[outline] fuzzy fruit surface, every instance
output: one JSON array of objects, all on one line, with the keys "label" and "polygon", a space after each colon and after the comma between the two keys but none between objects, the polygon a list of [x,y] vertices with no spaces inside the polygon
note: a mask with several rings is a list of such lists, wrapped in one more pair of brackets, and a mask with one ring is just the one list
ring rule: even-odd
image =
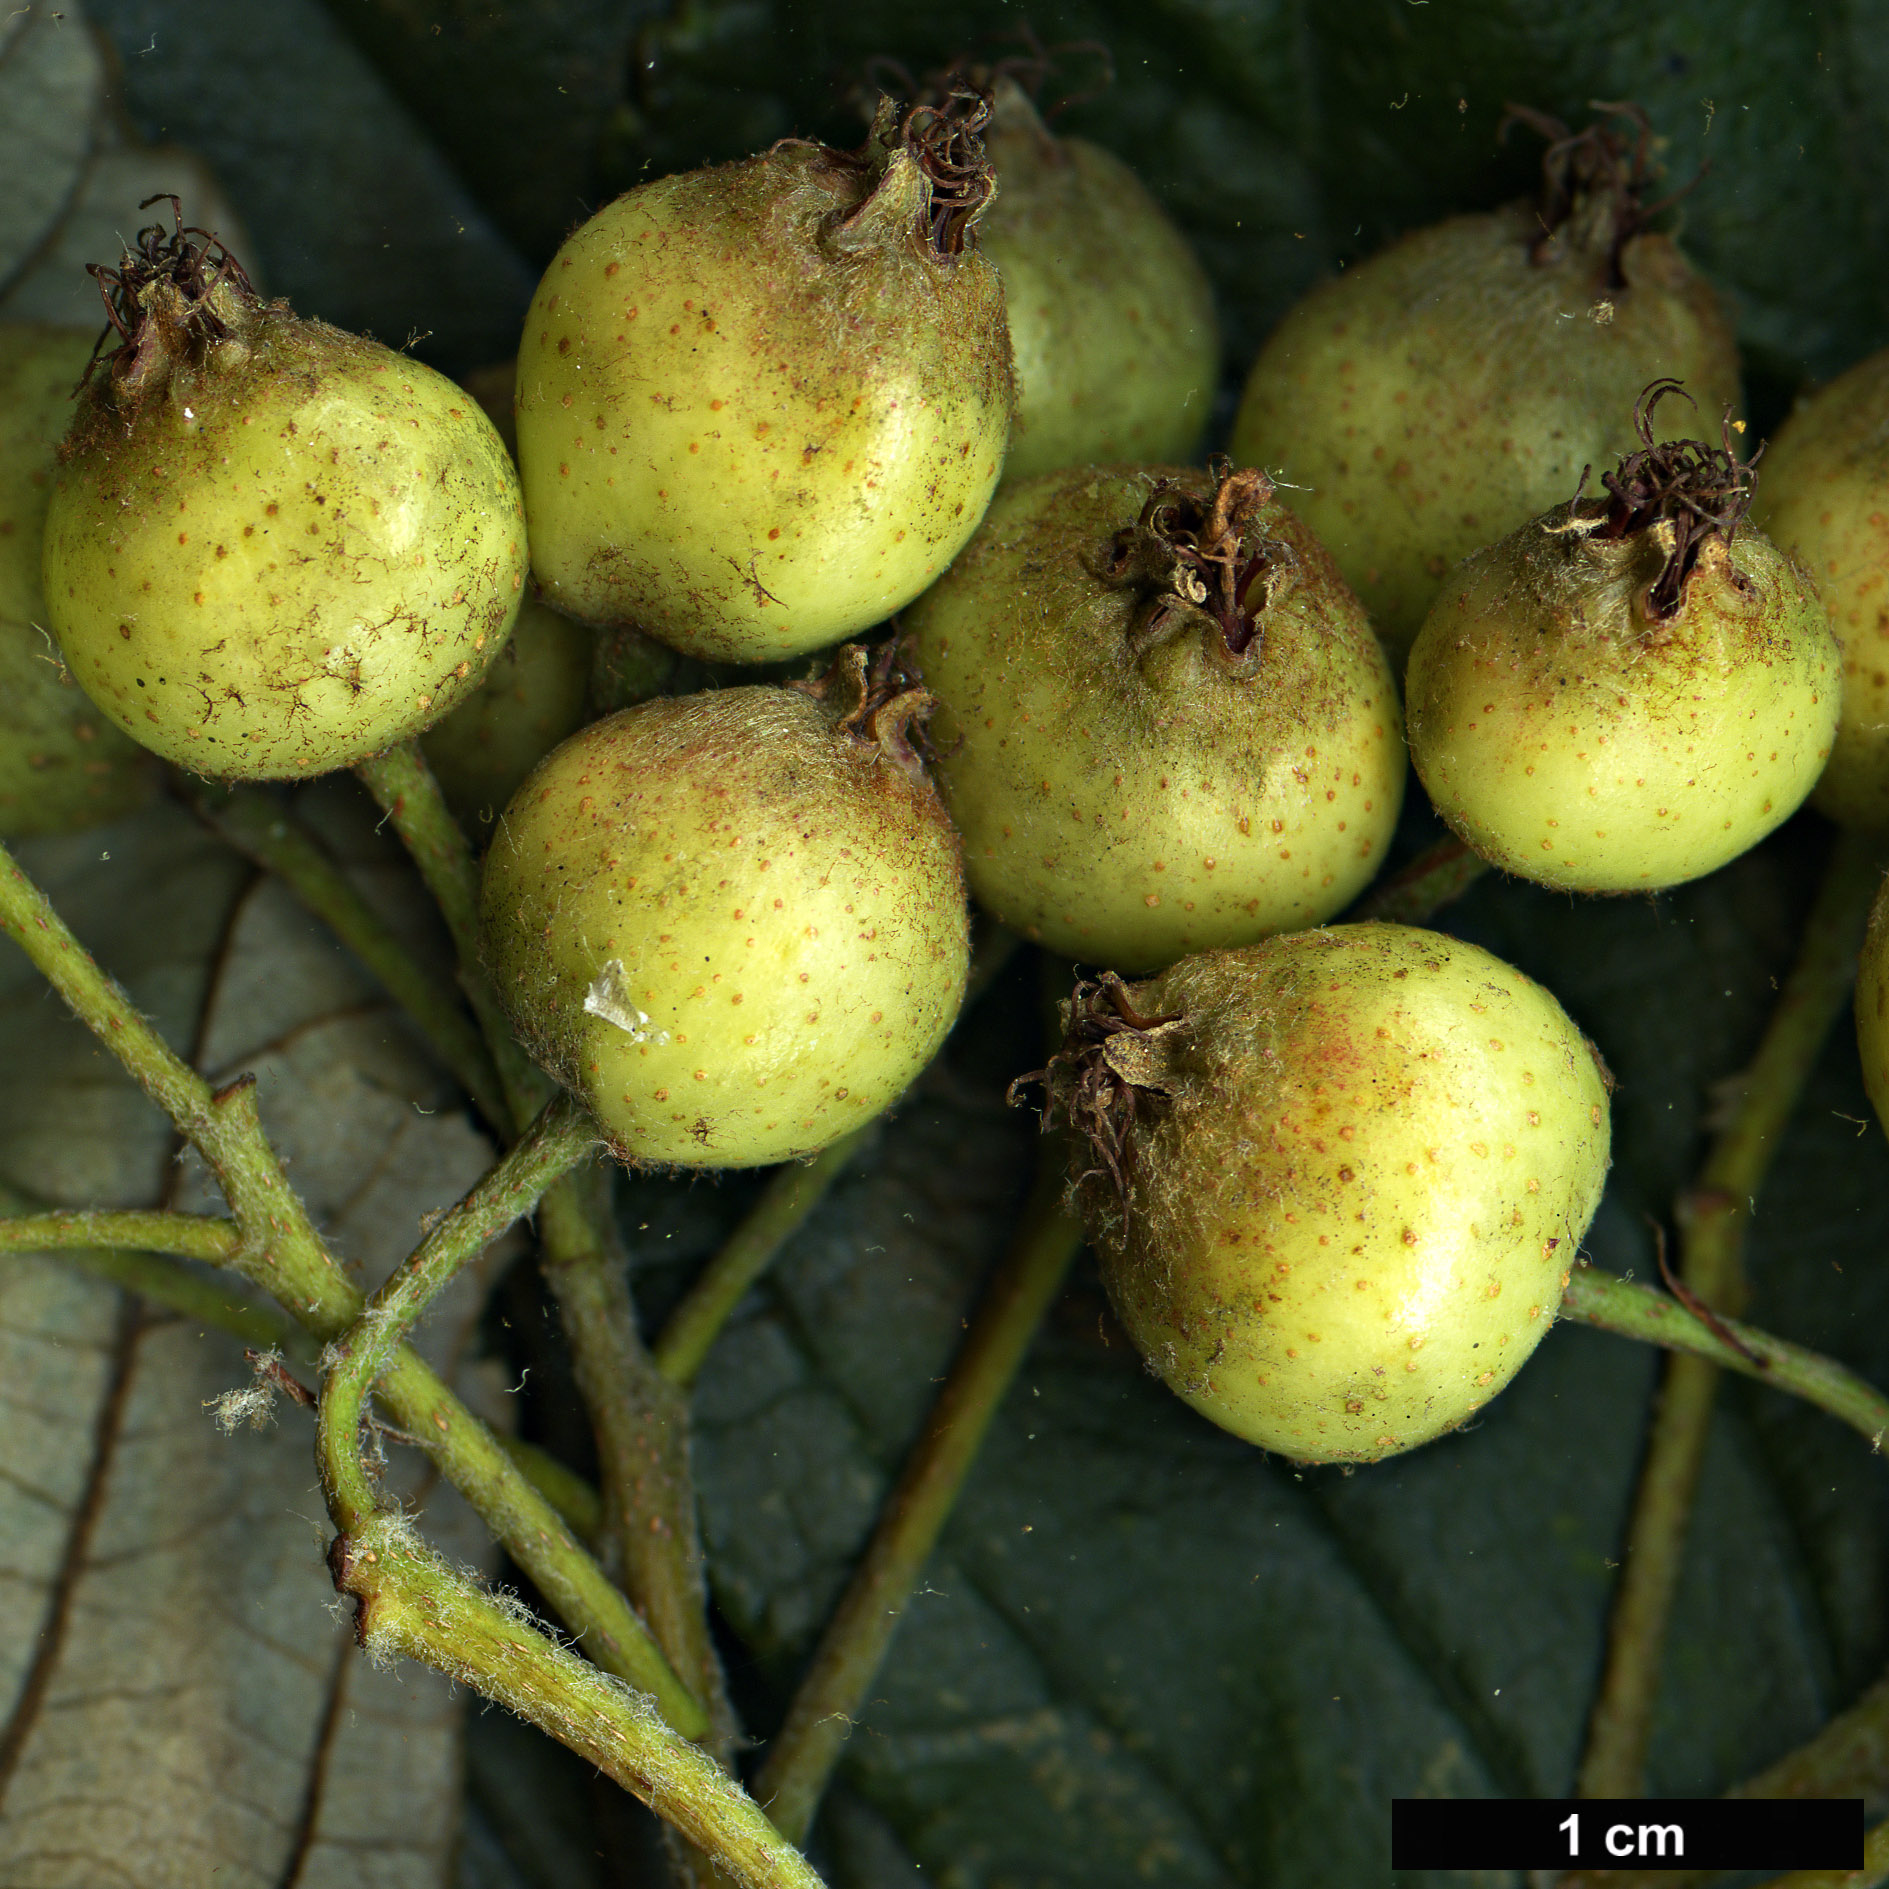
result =
[{"label": "fuzzy fruit surface", "polygon": [[1816,580],[1844,658],[1843,708],[1833,750],[1810,801],[1839,824],[1869,831],[1889,831],[1889,351],[1858,364],[1802,402],[1769,445],[1751,514],[1780,547],[1805,562]]},{"label": "fuzzy fruit surface", "polygon": [[1706,544],[1675,615],[1662,622],[1649,612],[1648,589],[1659,577],[1672,541],[1668,523],[1616,541],[1580,529],[1575,506],[1563,506],[1469,559],[1450,576],[1411,654],[1405,699],[1413,761],[1439,813],[1472,848],[1503,869],[1560,889],[1593,892],[1647,891],[1698,877],[1740,855],[1787,818],[1809,794],[1832,748],[1843,689],[1839,654],[1811,579],[1752,527]]},{"label": "fuzzy fruit surface", "polygon": [[979,228],[982,247],[1002,273],[1017,382],[1017,411],[1005,468],[1006,482],[1020,482],[1059,467],[1117,462],[1158,463],[1191,458],[1207,423],[1217,381],[1219,342],[1210,283],[1184,237],[1126,163],[1087,140],[1052,136],[1015,80],[999,80],[985,142],[1000,188]]},{"label": "fuzzy fruit surface", "polygon": [[1880,1121],[1889,1132],[1889,882],[1885,882],[1885,890],[1879,893],[1872,908],[1865,940],[1859,957],[1854,1002],[1858,1046],[1866,1089]]},{"label": "fuzzy fruit surface", "polygon": [[116,731],[63,671],[43,626],[49,621],[40,579],[40,544],[60,440],[71,415],[71,395],[92,354],[92,332],[25,324],[0,325],[0,838],[77,830],[130,811],[154,784],[155,770],[143,750]]},{"label": "fuzzy fruit surface", "polygon": [[517,479],[498,435],[470,397],[439,373],[375,343],[296,316],[280,303],[232,308],[233,334],[193,359],[181,356],[122,413],[97,375],[65,449],[47,517],[42,570],[53,626],[77,681],[121,728],[171,762],[212,779],[294,779],[341,769],[430,727],[470,694],[503,646],[520,603],[527,556]]},{"label": "fuzzy fruit surface", "polygon": [[[1606,1081],[1589,1046],[1551,994],[1481,948],[1418,928],[1364,923],[1299,933],[1240,950],[1193,956],[1125,994],[1148,1030],[1112,1035],[1089,1053],[1118,1091],[1104,1119],[1117,1135],[1121,1191],[1090,1152],[1080,1194],[1113,1304],[1139,1350],[1170,1387],[1215,1424],[1301,1462],[1373,1461],[1418,1445],[1462,1424],[1510,1381],[1550,1325],[1609,1167]],[[1066,1104],[1072,1069],[1050,1072]],[[1135,1109],[1122,1112],[1119,1090],[1133,1088]]]},{"label": "fuzzy fruit surface", "polygon": [[1005,924],[1081,961],[1152,970],[1188,953],[1313,924],[1341,909],[1375,875],[1399,810],[1407,764],[1394,682],[1366,618],[1311,532],[1284,505],[1265,503],[1252,527],[1276,548],[1277,573],[1256,579],[1258,635],[1236,655],[1206,612],[1179,606],[1151,627],[1149,597],[1105,573],[1113,542],[1164,478],[1200,497],[1213,491],[1213,478],[1196,470],[1119,467],[1056,472],[1001,494],[973,545],[904,619],[911,661],[940,705],[931,727],[939,785],[964,840],[967,873],[976,899]]},{"label": "fuzzy fruit surface", "polygon": [[[1230,444],[1240,462],[1261,465],[1295,486],[1295,498],[1396,656],[1405,655],[1452,564],[1549,509],[1575,487],[1585,466],[1606,466],[1636,443],[1627,417],[1641,389],[1661,375],[1681,378],[1710,420],[1740,402],[1739,364],[1733,335],[1710,287],[1666,236],[1641,232],[1626,243],[1619,259],[1627,287],[1610,286],[1609,244],[1574,222],[1542,262],[1530,252],[1541,231],[1533,207],[1519,205],[1422,229],[1315,290],[1281,321],[1250,372]],[[1683,430],[1669,408],[1664,437]]]},{"label": "fuzzy fruit surface", "polygon": [[970,240],[959,254],[938,254],[928,238],[930,185],[911,149],[881,150],[878,172],[815,145],[787,142],[749,161],[647,183],[601,210],[562,246],[527,314],[518,365],[518,443],[535,572],[551,604],[594,625],[633,625],[692,655],[756,663],[814,650],[877,623],[927,587],[975,529],[1001,474],[1014,394],[1000,278]]},{"label": "fuzzy fruit surface", "polygon": [[510,637],[472,695],[422,737],[422,748],[455,813],[465,820],[489,822],[509,802],[533,767],[584,721],[597,633],[561,616],[527,594]]},{"label": "fuzzy fruit surface", "polygon": [[507,811],[484,865],[482,912],[488,964],[516,1029],[541,1064],[586,1100],[623,1159],[691,1167],[750,1167],[812,1154],[861,1125],[896,1100],[938,1049],[958,1013],[968,967],[968,922],[956,840],[929,783],[887,746],[846,729],[835,706],[789,687],[753,686],[650,701],[579,730],[537,769]]}]

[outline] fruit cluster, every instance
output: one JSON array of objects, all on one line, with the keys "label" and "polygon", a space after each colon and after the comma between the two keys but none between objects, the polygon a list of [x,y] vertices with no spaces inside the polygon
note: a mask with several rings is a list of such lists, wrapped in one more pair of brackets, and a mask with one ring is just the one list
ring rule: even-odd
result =
[{"label": "fruit cluster", "polygon": [[[1814,797],[1839,822],[1889,826],[1880,639],[1889,635],[1889,365],[1868,362],[1795,415],[1757,481],[1740,448],[1738,357],[1713,291],[1654,220],[1645,122],[1628,110],[1582,132],[1518,113],[1547,139],[1540,201],[1423,230],[1305,299],[1253,365],[1225,456],[1195,468],[1219,362],[1210,292],[1184,240],[1116,158],[1048,132],[1016,80],[999,72],[881,108],[857,152],[790,139],[745,162],[646,183],[591,217],[554,257],[529,311],[515,369],[516,459],[472,397],[410,358],[265,302],[218,240],[172,212],[101,278],[109,348],[55,330],[0,330],[0,832],[67,826],[117,813],[144,788],[147,751],[213,780],[293,780],[357,764],[420,735],[456,806],[488,827],[481,914],[488,967],[517,1036],[632,1163],[738,1168],[815,1154],[895,1102],[949,1033],[967,987],[969,907],[1084,965],[1041,1084],[1077,1148],[1073,1182],[1120,1317],[1155,1370],[1214,1421],[1294,1459],[1372,1460],[1457,1426],[1510,1379],[1548,1326],[1608,1169],[1607,1072],[1552,995],[1481,949],[1423,928],[1337,919],[1384,867],[1412,762],[1439,815],[1485,860],[1567,892],[1654,891],[1717,869]],[[1861,986],[1873,1092],[1889,1101],[1889,922]],[[57,394],[84,378],[69,429]]]}]

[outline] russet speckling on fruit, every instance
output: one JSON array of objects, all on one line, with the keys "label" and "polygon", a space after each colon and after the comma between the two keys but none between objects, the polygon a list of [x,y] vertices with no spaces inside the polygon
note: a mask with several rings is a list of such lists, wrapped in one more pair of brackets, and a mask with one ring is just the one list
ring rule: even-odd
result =
[{"label": "russet speckling on fruit", "polygon": [[237,263],[205,232],[185,228],[171,198],[177,229],[147,228],[117,271],[99,271],[120,345],[93,368],[65,447],[46,519],[42,571],[51,623],[76,680],[119,727],[172,763],[216,779],[293,779],[341,769],[422,731],[471,693],[507,638],[521,598],[527,558],[518,482],[497,432],[462,389],[407,356],[257,299]]},{"label": "russet speckling on fruit", "polygon": [[1242,949],[1191,956],[1144,983],[1081,983],[1065,1011],[1066,1041],[1045,1075],[1052,1112],[1075,1128],[1076,1194],[1116,1312],[1151,1369],[1209,1420],[1260,1446],[1302,1462],[1369,1462],[1412,1448],[1462,1424],[1509,1383],[1553,1321],[1568,1272],[1600,1197],[1609,1158],[1607,1078],[1591,1048],[1550,993],[1481,948],[1427,930],[1370,922],[1294,933]]},{"label": "russet speckling on fruit", "polygon": [[1014,397],[1001,279],[977,248],[975,225],[991,190],[980,142],[981,100],[895,114],[887,101],[859,155],[790,139],[745,162],[658,180],[631,191],[584,223],[553,259],[528,313],[517,369],[518,446],[536,575],[553,606],[588,623],[633,625],[697,657],[754,663],[816,650],[879,622],[928,586],[974,530],[1000,477]]},{"label": "russet speckling on fruit", "polygon": [[1634,445],[1627,419],[1638,391],[1661,375],[1686,380],[1711,413],[1738,406],[1739,365],[1733,334],[1712,290],[1668,236],[1647,228],[1647,125],[1636,112],[1631,143],[1603,124],[1574,137],[1553,120],[1519,114],[1550,137],[1542,199],[1427,227],[1316,289],[1281,322],[1253,367],[1231,437],[1233,454],[1293,482],[1296,502],[1400,660],[1455,561],[1545,511],[1574,486],[1584,466],[1603,464]]},{"label": "russet speckling on fruit", "polygon": [[1150,971],[1188,953],[1316,923],[1343,908],[1376,873],[1400,806],[1407,764],[1393,680],[1366,618],[1311,531],[1274,497],[1262,473],[1125,467],[1062,470],[1003,492],[968,550],[904,618],[906,655],[940,704],[931,727],[940,789],[965,842],[966,869],[977,901],[1012,929],[1086,962]]},{"label": "russet speckling on fruit", "polygon": [[816,1153],[893,1103],[941,1046],[961,1005],[968,968],[968,921],[957,839],[907,737],[926,703],[848,646],[820,684],[742,687],[653,700],[584,727],[539,765],[505,813],[485,859],[481,909],[487,964],[516,1031],[541,1064],[587,1102],[618,1155],[632,1162],[718,1168],[762,1165]]},{"label": "russet speckling on fruit", "polygon": [[56,464],[56,450],[70,415],[72,390],[85,371],[94,346],[91,332],[26,324],[0,324],[0,837],[75,830],[126,813],[154,786],[155,767],[144,750],[126,739],[70,680],[45,629],[48,617],[40,576],[40,542]]},{"label": "russet speckling on fruit", "polygon": [[1411,654],[1405,698],[1412,758],[1438,812],[1475,850],[1503,869],[1567,891],[1619,892],[1657,889],[1704,875],[1749,849],[1797,809],[1823,770],[1838,724],[1842,684],[1840,655],[1811,578],[1744,521],[1751,477],[1730,449],[1691,441],[1656,443],[1650,408],[1674,385],[1658,382],[1638,403],[1642,448],[1604,477],[1605,496],[1568,502],[1465,561],[1442,588]]},{"label": "russet speckling on fruit", "polygon": [[1889,351],[1868,358],[1804,400],[1769,444],[1751,515],[1780,548],[1803,561],[1817,582],[1844,657],[1843,708],[1831,755],[1811,797],[1812,805],[1842,825],[1878,832],[1889,830]]}]

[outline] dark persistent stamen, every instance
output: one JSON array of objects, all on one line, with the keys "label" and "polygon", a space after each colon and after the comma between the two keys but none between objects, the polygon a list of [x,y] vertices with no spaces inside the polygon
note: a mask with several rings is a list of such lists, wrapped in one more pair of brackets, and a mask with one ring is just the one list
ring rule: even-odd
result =
[{"label": "dark persistent stamen", "polygon": [[[253,299],[255,290],[241,265],[215,232],[182,223],[180,199],[173,193],[158,193],[139,204],[141,210],[161,201],[171,204],[174,227],[168,230],[159,222],[141,229],[116,268],[91,263],[86,270],[97,281],[109,325],[101,334],[86,369],[87,378],[102,358],[108,369],[128,368],[139,353],[148,319],[143,298],[153,283],[166,280],[183,296],[185,330],[201,342],[226,338],[232,331],[213,306],[215,291],[227,285]],[[107,354],[106,344],[114,332],[120,340]]]},{"label": "dark persistent stamen", "polygon": [[[1627,243],[1694,188],[1708,172],[1705,164],[1686,186],[1651,203],[1644,197],[1656,172],[1650,157],[1651,131],[1646,111],[1635,103],[1594,100],[1589,108],[1606,116],[1578,133],[1548,114],[1512,103],[1506,106],[1497,136],[1501,141],[1514,123],[1528,127],[1548,141],[1542,160],[1543,185],[1537,209],[1542,233],[1532,242],[1530,254],[1538,264],[1550,258],[1560,232],[1584,202],[1600,196],[1610,200],[1612,221],[1608,252],[1608,286],[1618,291],[1629,286],[1621,261]],[[1625,137],[1613,127],[1622,123],[1631,128]]]},{"label": "dark persistent stamen", "polygon": [[1243,656],[1259,642],[1265,595],[1254,604],[1255,580],[1267,571],[1282,568],[1294,560],[1289,545],[1260,537],[1248,543],[1248,528],[1274,495],[1271,481],[1258,469],[1235,470],[1223,455],[1209,462],[1215,488],[1211,499],[1203,499],[1168,481],[1154,487],[1135,525],[1117,534],[1111,550],[1109,573],[1119,579],[1140,571],[1155,574],[1169,592],[1169,600],[1158,605],[1147,627],[1156,631],[1172,608],[1189,604],[1206,612],[1218,624],[1228,653]]},{"label": "dark persistent stamen", "polygon": [[989,93],[964,87],[955,89],[942,104],[919,103],[907,110],[901,133],[930,185],[929,238],[935,253],[955,256],[963,251],[969,230],[994,192],[994,178],[981,137],[991,112]]},{"label": "dark persistent stamen", "polygon": [[1164,1090],[1127,1081],[1102,1052],[1113,1037],[1128,1035],[1146,1039],[1179,1021],[1178,1015],[1145,1018],[1135,1011],[1123,981],[1115,972],[1103,972],[1097,980],[1079,978],[1065,1011],[1065,1038],[1045,1068],[1018,1077],[1009,1086],[1005,1098],[1012,1107],[1020,1104],[1024,1087],[1039,1083],[1048,1093],[1042,1123],[1047,1133],[1060,1109],[1070,1128],[1086,1140],[1100,1165],[1078,1176],[1076,1184],[1106,1174],[1119,1200],[1126,1198],[1128,1140],[1139,1110],[1165,1098]]},{"label": "dark persistent stamen", "polygon": [[1655,441],[1652,416],[1660,400],[1674,392],[1691,401],[1679,380],[1664,377],[1647,385],[1635,405],[1634,425],[1643,449],[1623,458],[1617,470],[1603,474],[1600,483],[1609,496],[1595,536],[1616,541],[1666,521],[1675,539],[1660,575],[1648,593],[1649,608],[1656,621],[1668,621],[1682,606],[1687,584],[1706,544],[1716,537],[1729,545],[1746,516],[1755,490],[1757,457],[1748,463],[1739,461],[1733,443],[1729,409],[1721,421],[1722,445],[1715,447],[1697,440]]}]

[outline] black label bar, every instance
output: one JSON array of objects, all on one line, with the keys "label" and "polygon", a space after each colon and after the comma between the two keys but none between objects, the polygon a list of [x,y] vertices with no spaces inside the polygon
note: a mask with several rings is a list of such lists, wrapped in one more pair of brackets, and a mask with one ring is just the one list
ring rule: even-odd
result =
[{"label": "black label bar", "polygon": [[1860,1869],[1864,1859],[1864,1807],[1862,1799],[1818,1800],[1781,1799],[1613,1800],[1396,1799],[1392,1806],[1392,1865],[1396,1869],[1541,1870],[1572,1867],[1800,1870]]}]

